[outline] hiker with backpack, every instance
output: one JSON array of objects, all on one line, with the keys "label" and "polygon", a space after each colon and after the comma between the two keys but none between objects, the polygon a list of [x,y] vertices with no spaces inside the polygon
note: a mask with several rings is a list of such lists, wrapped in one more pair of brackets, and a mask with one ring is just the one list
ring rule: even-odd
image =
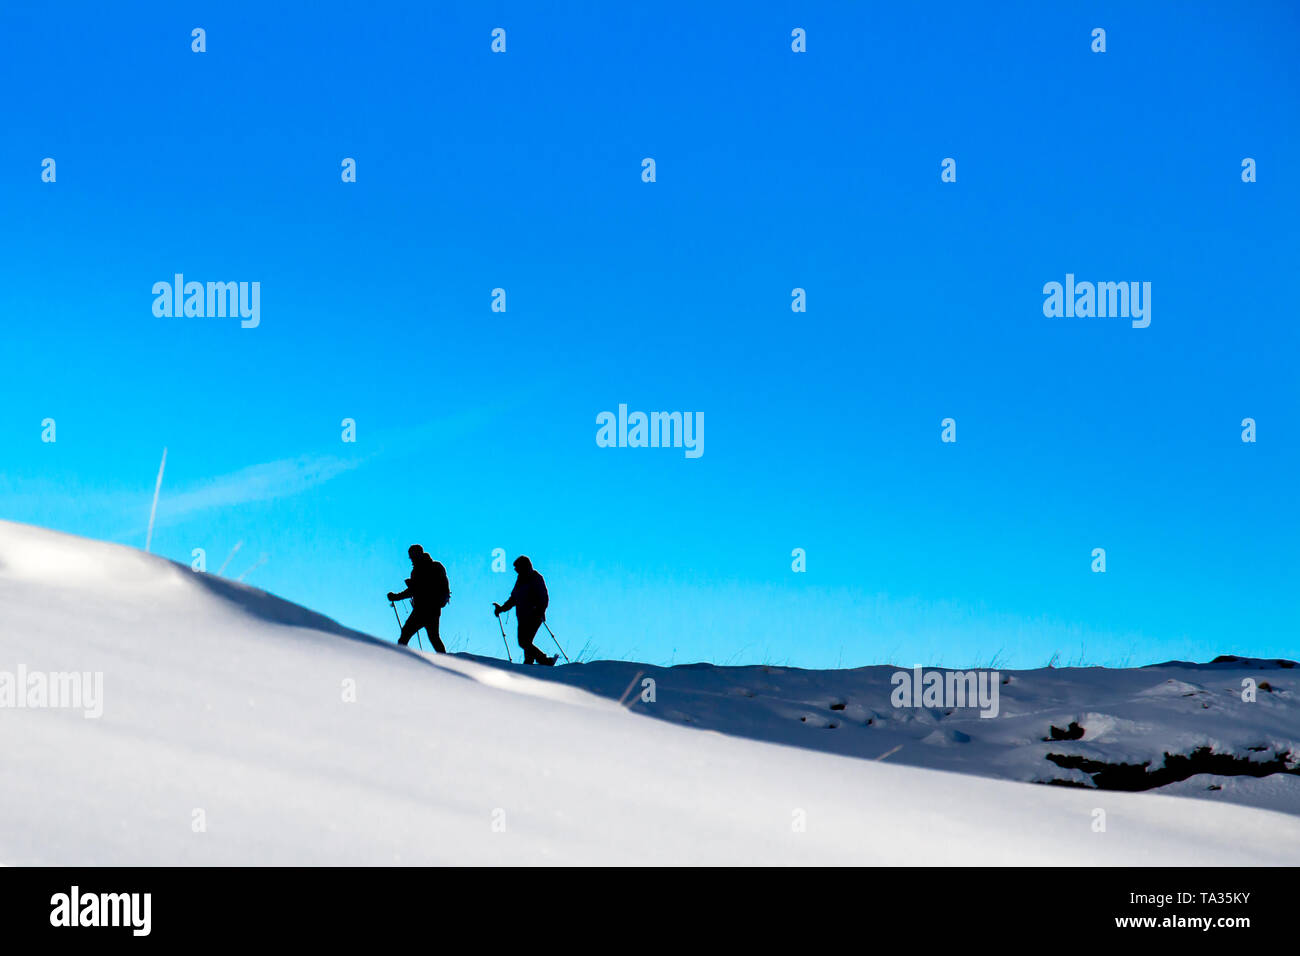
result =
[{"label": "hiker with backpack", "polygon": [[408,550],[413,570],[410,578],[406,579],[407,588],[399,593],[389,592],[387,597],[390,602],[410,598],[412,602],[412,613],[402,627],[398,643],[404,647],[420,628],[425,628],[437,653],[446,653],[446,649],[439,635],[440,611],[450,600],[449,581],[445,567],[426,553],[420,545],[414,544]]},{"label": "hiker with backpack", "polygon": [[513,563],[518,576],[510,596],[505,604],[493,604],[496,617],[512,608],[516,609],[518,632],[517,640],[524,653],[524,663],[554,666],[557,658],[544,654],[534,646],[533,640],[544,619],[549,600],[544,579],[533,567],[529,558],[521,555]]}]

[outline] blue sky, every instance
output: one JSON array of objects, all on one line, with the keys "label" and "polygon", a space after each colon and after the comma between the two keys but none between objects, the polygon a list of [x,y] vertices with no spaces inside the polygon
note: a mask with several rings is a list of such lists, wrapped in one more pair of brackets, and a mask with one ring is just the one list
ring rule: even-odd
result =
[{"label": "blue sky", "polygon": [[[143,547],[158,457],[170,449],[152,550],[186,563],[202,547],[212,572],[242,543],[225,572],[382,637],[397,629],[383,595],[406,576],[406,545],[418,541],[449,567],[453,591],[442,632],[453,648],[500,654],[490,603],[507,595],[514,575],[491,572],[491,550],[529,554],[551,585],[551,622],[567,651],[662,662],[1039,666],[1052,656],[1110,665],[1235,654],[1297,656],[1297,443],[1295,265],[1299,243],[1297,11],[1293,4],[1049,4],[968,5],[786,4],[376,4],[267,10],[261,3],[84,5],[0,12],[0,183],[6,360],[0,386],[0,517]],[[1152,323],[1044,317],[1042,286],[1069,273],[1083,280],[1152,282]],[[260,281],[262,322],[153,316],[151,286],[180,272],[197,281]],[[595,416],[618,408],[703,412],[706,451],[597,448]],[[792,288],[807,289],[808,313],[791,313]],[[492,28],[507,30],[506,54],[489,52]],[[357,183],[340,182],[342,158],[357,159]],[[939,182],[944,157],[957,159],[957,183]],[[207,30],[207,53],[190,52],[192,28]],[[939,442],[944,417],[957,420],[957,443]],[[1090,52],[1092,28],[1107,29],[1107,52]],[[1258,442],[1240,441],[1242,418],[1258,421]],[[1241,182],[1242,158],[1258,161],[1258,182]],[[807,30],[808,53],[790,51],[793,28]],[[57,182],[41,182],[42,158],[57,160]],[[791,571],[793,548],[807,549],[807,573]],[[1107,549],[1107,573],[1090,571],[1095,547]],[[657,182],[641,182],[642,158],[656,159]],[[57,442],[41,442],[42,419],[56,419]],[[343,418],[356,420],[358,442],[341,442]],[[489,309],[496,287],[507,290],[507,312]]]}]

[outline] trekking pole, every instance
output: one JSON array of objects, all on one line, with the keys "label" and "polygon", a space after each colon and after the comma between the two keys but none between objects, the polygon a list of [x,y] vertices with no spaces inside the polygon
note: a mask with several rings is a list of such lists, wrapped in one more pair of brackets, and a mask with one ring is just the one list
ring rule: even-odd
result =
[{"label": "trekking pole", "polygon": [[558,641],[546,622],[543,620],[543,626],[545,626],[560,652],[562,656],[564,656],[566,663],[572,663],[563,650],[562,646],[560,646]]},{"label": "trekking pole", "polygon": [[500,616],[498,613],[497,618],[507,655],[509,662],[513,663],[513,662],[505,632],[503,623],[501,621]]},{"label": "trekking pole", "polygon": [[[403,625],[401,620],[400,615],[395,606],[395,603],[390,601],[390,605],[394,611],[396,620],[399,625],[399,639],[400,637],[400,631]],[[417,630],[416,637],[420,649],[423,650],[422,644],[419,644],[420,639]]]}]

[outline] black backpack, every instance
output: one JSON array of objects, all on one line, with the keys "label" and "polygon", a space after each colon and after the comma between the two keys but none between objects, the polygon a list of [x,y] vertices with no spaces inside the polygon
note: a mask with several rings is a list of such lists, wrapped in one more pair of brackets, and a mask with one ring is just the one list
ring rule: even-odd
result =
[{"label": "black backpack", "polygon": [[450,595],[449,579],[445,568],[442,563],[432,559],[427,553],[422,553],[418,559],[427,570],[427,574],[413,575],[406,583],[411,587],[415,578],[420,578],[416,597],[425,598],[437,604],[441,609],[449,603]]},{"label": "black backpack", "polygon": [[540,573],[534,570],[533,573],[534,598],[537,602],[544,617],[549,604],[549,595],[543,578]]},{"label": "black backpack", "polygon": [[431,560],[432,570],[433,592],[432,596],[440,608],[445,607],[449,602],[451,594],[449,584],[449,579],[444,565],[439,561]]}]

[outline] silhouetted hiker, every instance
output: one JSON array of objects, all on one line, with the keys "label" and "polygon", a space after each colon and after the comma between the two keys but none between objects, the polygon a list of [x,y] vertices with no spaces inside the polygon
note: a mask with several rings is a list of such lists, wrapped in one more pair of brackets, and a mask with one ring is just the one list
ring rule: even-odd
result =
[{"label": "silhouetted hiker", "polygon": [[494,611],[497,616],[513,608],[517,609],[518,643],[524,653],[524,664],[536,663],[552,667],[557,659],[553,656],[548,657],[535,647],[533,640],[544,619],[549,600],[544,578],[533,567],[529,558],[521,555],[513,563],[518,576],[510,597],[504,605],[494,603]]},{"label": "silhouetted hiker", "polygon": [[412,613],[402,627],[398,644],[405,646],[420,628],[425,628],[437,653],[445,653],[446,649],[439,635],[440,612],[449,601],[450,593],[448,577],[444,566],[431,558],[417,543],[407,550],[413,567],[412,576],[406,579],[407,588],[399,593],[388,592],[387,598],[392,602],[408,598],[412,599]]}]

